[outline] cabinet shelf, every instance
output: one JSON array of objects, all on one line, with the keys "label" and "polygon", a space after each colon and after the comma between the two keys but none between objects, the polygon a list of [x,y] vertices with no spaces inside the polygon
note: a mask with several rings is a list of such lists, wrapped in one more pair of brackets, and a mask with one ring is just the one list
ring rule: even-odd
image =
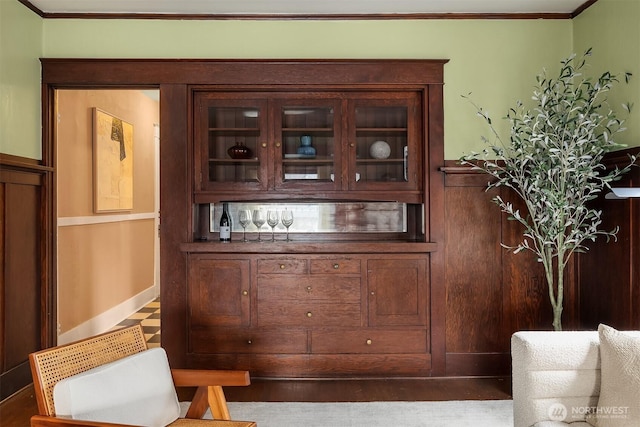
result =
[{"label": "cabinet shelf", "polygon": [[356,132],[359,133],[403,133],[407,132],[407,128],[406,127],[396,128],[372,128],[366,127],[368,128],[356,128]]},{"label": "cabinet shelf", "polygon": [[282,132],[285,133],[329,133],[331,134],[335,131],[331,128],[306,128],[302,127],[304,128],[282,128]]},{"label": "cabinet shelf", "polygon": [[333,164],[333,159],[329,158],[302,158],[298,159],[283,159],[283,164]]},{"label": "cabinet shelf", "polygon": [[209,163],[231,164],[247,163],[245,164],[256,164],[260,163],[258,158],[244,159],[231,159],[223,158],[219,159],[215,158],[210,158],[208,159]]},{"label": "cabinet shelf", "polygon": [[359,163],[379,164],[382,163],[403,163],[405,159],[399,158],[388,158],[386,159],[357,159],[356,162]]}]

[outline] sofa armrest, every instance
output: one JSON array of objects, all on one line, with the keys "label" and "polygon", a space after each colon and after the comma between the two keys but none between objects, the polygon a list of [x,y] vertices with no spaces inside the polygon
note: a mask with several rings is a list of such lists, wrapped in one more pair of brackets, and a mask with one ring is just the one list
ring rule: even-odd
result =
[{"label": "sofa armrest", "polygon": [[572,408],[583,408],[597,404],[600,385],[600,361],[597,331],[525,331],[515,333],[511,338],[512,356],[512,371],[514,414],[514,427],[529,427],[540,421],[550,420],[549,412],[554,404],[563,404],[568,412],[568,421],[584,421],[584,414],[571,414]]}]

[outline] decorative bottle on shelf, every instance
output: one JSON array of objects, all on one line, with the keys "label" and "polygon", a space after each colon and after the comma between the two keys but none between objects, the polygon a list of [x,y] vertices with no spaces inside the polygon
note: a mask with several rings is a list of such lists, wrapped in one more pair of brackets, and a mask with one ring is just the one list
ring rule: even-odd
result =
[{"label": "decorative bottle on shelf", "polygon": [[223,205],[223,212],[221,216],[219,226],[220,224],[220,231],[219,233],[220,237],[220,241],[225,242],[231,242],[231,227],[232,225],[231,221],[231,217],[228,212],[228,203],[224,202]]},{"label": "decorative bottle on shelf", "polygon": [[315,148],[311,145],[311,136],[309,135],[305,135],[301,136],[300,141],[301,145],[300,146],[297,150],[297,154],[307,156],[315,156],[316,152]]}]

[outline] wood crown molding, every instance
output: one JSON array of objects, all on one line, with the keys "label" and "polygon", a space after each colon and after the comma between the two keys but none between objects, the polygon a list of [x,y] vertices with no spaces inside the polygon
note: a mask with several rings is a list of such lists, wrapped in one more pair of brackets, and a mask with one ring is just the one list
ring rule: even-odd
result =
[{"label": "wood crown molding", "polygon": [[548,19],[573,19],[598,0],[588,0],[571,13],[409,13],[387,14],[246,14],[165,14],[139,13],[94,13],[44,12],[36,7],[28,0],[17,0],[43,19],[134,19],[157,20],[458,20],[462,19],[471,20],[525,20]]}]

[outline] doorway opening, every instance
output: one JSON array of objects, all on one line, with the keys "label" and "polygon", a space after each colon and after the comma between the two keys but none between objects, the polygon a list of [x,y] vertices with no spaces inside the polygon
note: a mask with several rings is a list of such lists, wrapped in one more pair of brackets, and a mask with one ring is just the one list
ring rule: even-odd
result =
[{"label": "doorway opening", "polygon": [[[160,296],[159,249],[159,90],[128,89],[55,89],[55,122],[57,250],[57,327],[58,343],[63,344],[108,331]],[[131,204],[114,202],[98,209],[97,199],[110,200],[118,197],[131,199]]]}]

